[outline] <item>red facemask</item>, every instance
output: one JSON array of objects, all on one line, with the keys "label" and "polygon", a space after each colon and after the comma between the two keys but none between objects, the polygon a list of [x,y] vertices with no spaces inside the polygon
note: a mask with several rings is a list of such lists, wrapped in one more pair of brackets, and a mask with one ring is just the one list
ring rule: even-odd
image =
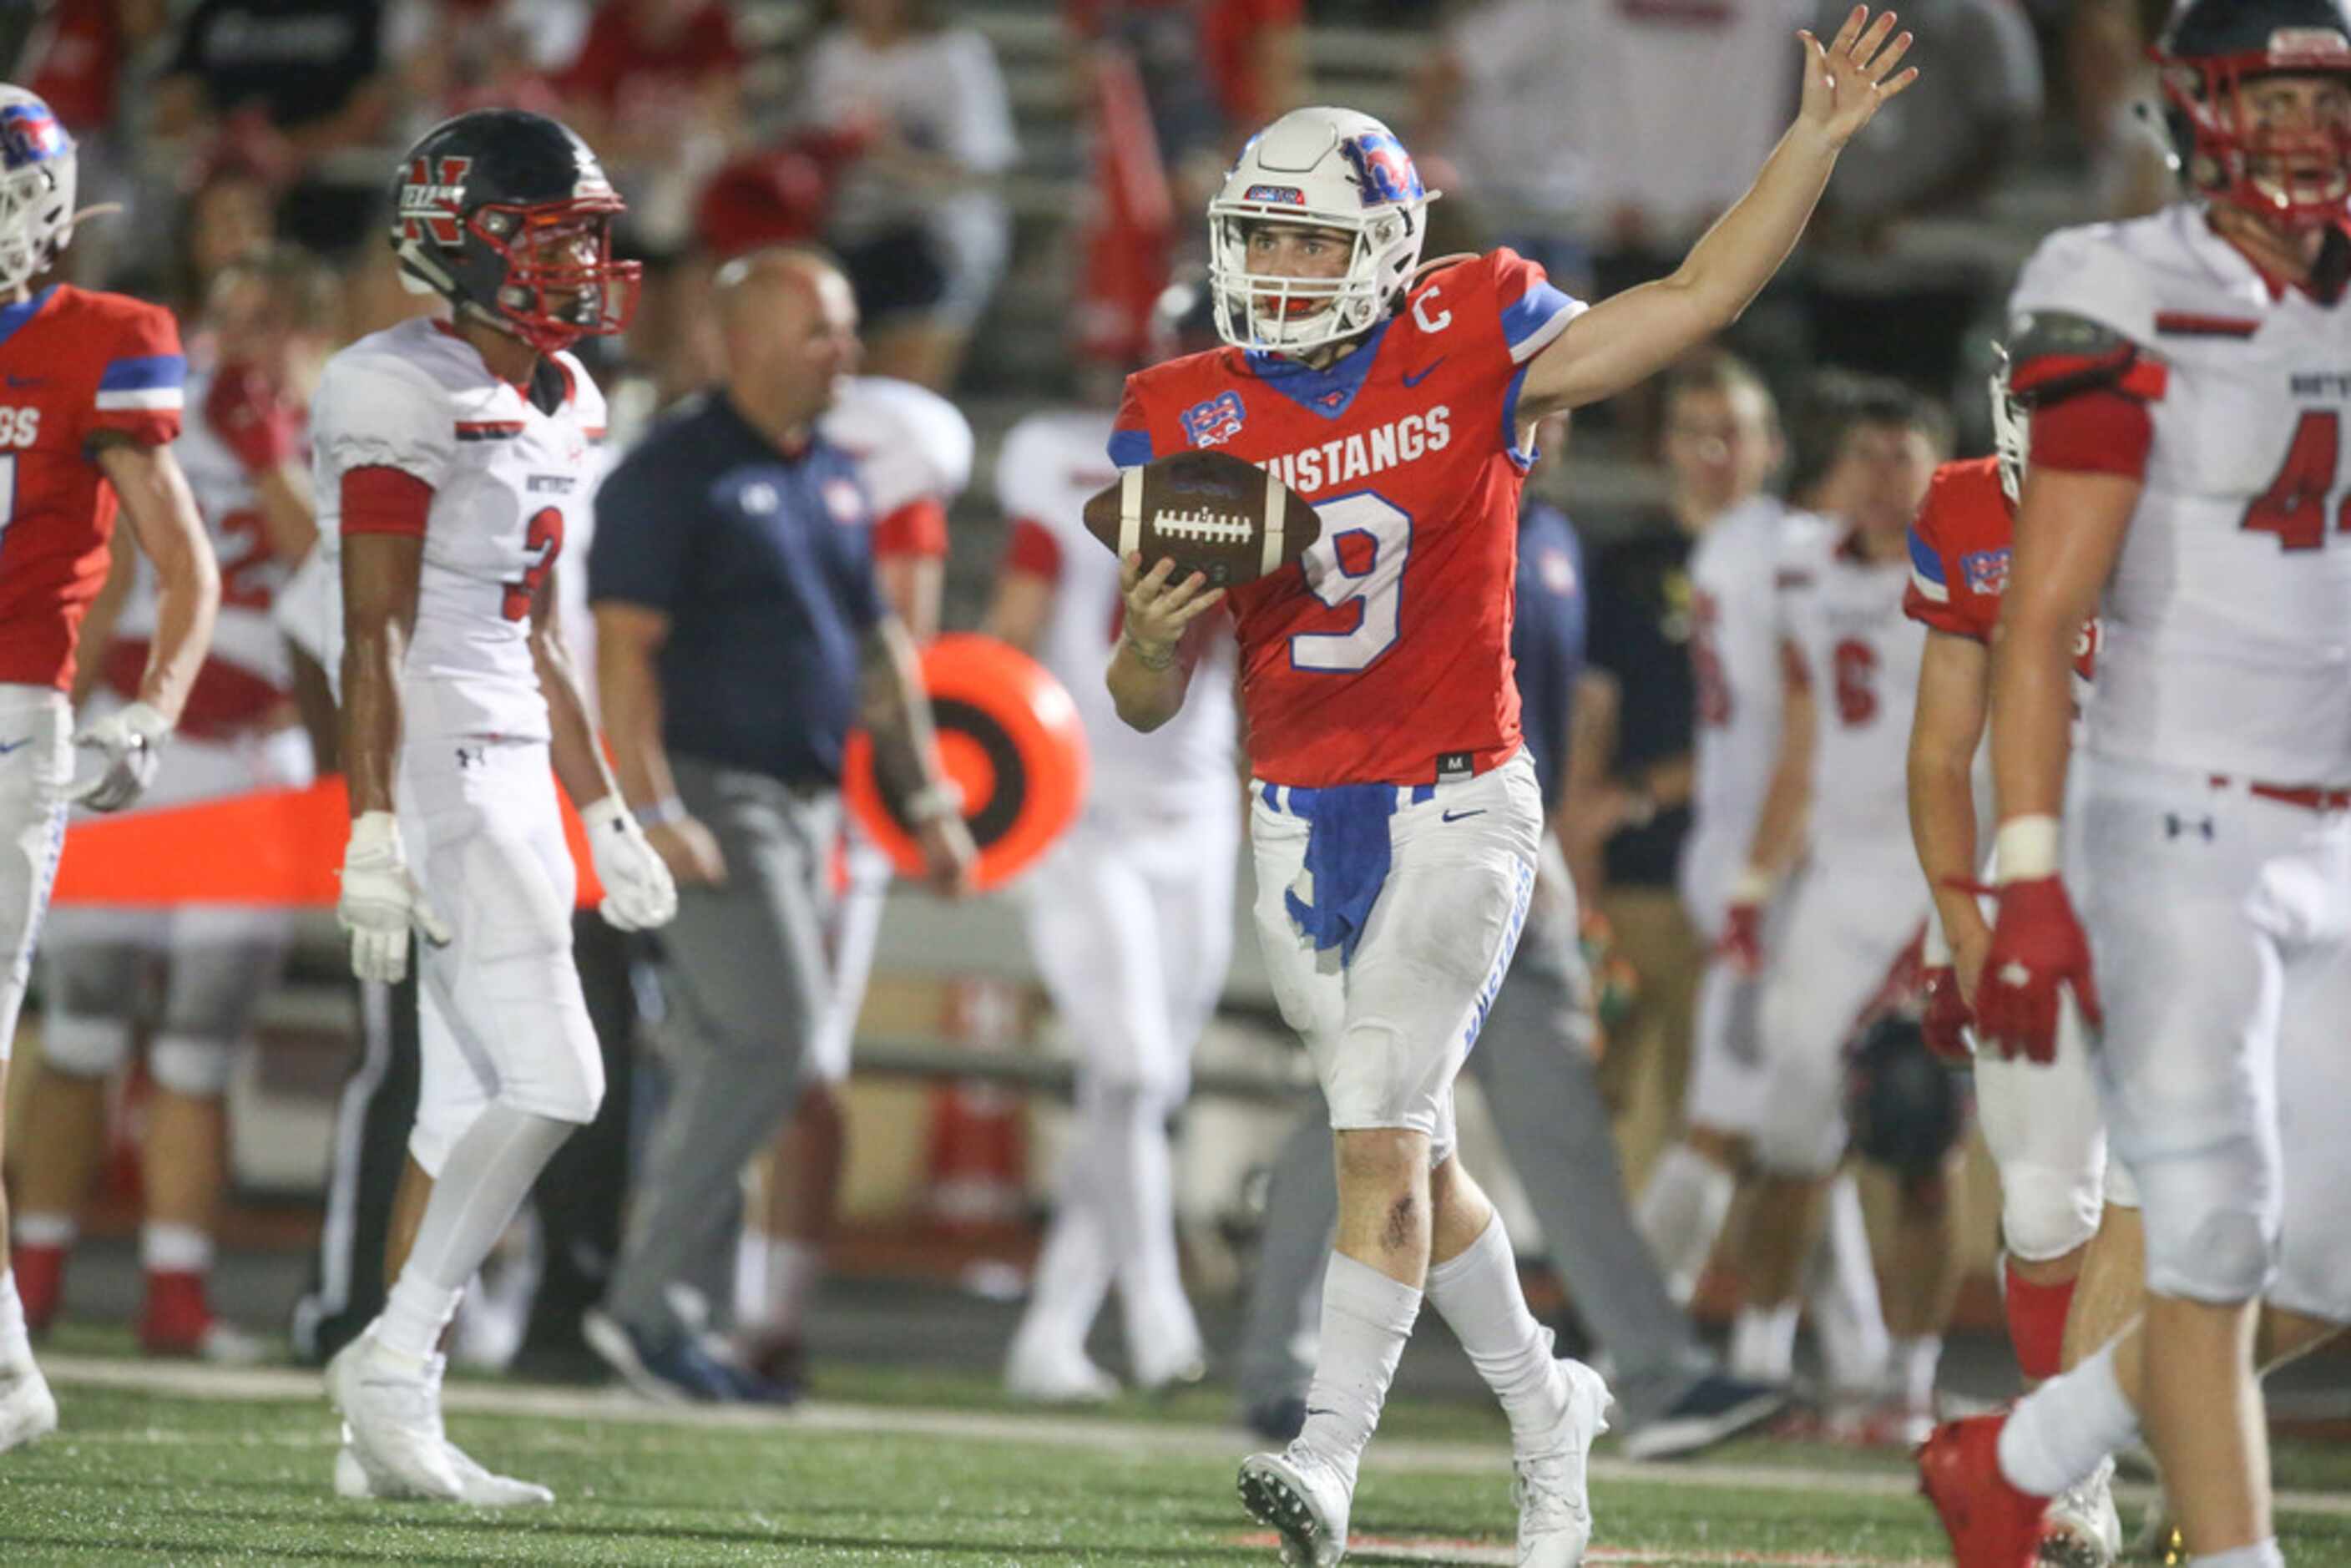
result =
[{"label": "red facemask", "polygon": [[2295,229],[2311,229],[2342,223],[2351,212],[2351,127],[2318,125],[2289,131],[2255,124],[2246,101],[2246,88],[2260,77],[2287,74],[2351,76],[2351,50],[2334,34],[2304,48],[2189,59],[2157,55],[2164,91],[2174,110],[2185,119],[2193,137],[2189,181],[2210,197]]},{"label": "red facemask", "polygon": [[496,297],[501,323],[544,353],[566,348],[582,337],[621,333],[632,319],[642,282],[642,264],[611,258],[610,224],[623,205],[616,196],[603,195],[524,206],[485,206],[470,217],[471,230],[506,260],[506,277]]}]

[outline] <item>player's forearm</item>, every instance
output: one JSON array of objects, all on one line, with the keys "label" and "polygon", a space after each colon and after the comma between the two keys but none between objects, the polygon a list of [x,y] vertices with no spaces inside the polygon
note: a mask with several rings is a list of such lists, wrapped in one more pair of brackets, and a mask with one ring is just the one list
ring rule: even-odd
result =
[{"label": "player's forearm", "polygon": [[1137,731],[1149,733],[1166,724],[1181,710],[1187,692],[1189,672],[1174,649],[1144,648],[1123,635],[1105,672],[1105,681],[1121,720]]},{"label": "player's forearm", "polygon": [[402,662],[405,638],[398,625],[386,623],[347,629],[341,672],[340,751],[352,815],[395,810],[395,781],[402,736],[402,709],[397,673]]},{"label": "player's forearm", "polygon": [[1998,631],[1993,650],[1992,749],[1998,814],[2001,823],[2026,817],[2057,817],[2062,813],[2073,716],[2072,664],[2082,619],[2077,613],[2062,620],[2041,606],[2011,604]]},{"label": "player's forearm", "polygon": [[210,647],[220,596],[217,565],[201,533],[187,537],[169,531],[157,540],[154,554],[159,580],[156,633],[140,685],[139,699],[176,724]]},{"label": "player's forearm", "polygon": [[676,788],[663,739],[664,710],[654,657],[650,650],[624,644],[600,632],[598,650],[599,695],[606,739],[611,748],[614,772],[624,800],[640,815],[676,799]]},{"label": "player's forearm", "polygon": [[862,652],[862,698],[863,721],[873,744],[876,775],[893,799],[906,800],[940,789],[945,781],[938,763],[935,731],[928,698],[921,683],[918,656],[911,634],[894,617],[886,617],[868,633]]},{"label": "player's forearm", "polygon": [[[1748,190],[1699,240],[1667,284],[1687,291],[1710,335],[1735,321],[1784,263],[1804,231],[1834,169],[1840,150],[1819,130],[1801,120],[1785,132]],[[1684,344],[1664,357],[1669,361],[1689,345]]]},{"label": "player's forearm", "polygon": [[1789,716],[1783,719],[1782,741],[1772,777],[1750,841],[1748,864],[1750,871],[1776,880],[1802,858],[1809,824],[1813,753],[1813,740],[1808,708],[1792,705]]},{"label": "player's forearm", "polygon": [[307,480],[298,468],[281,465],[255,477],[254,489],[272,555],[289,565],[302,560],[315,545],[318,536],[315,509]]},{"label": "player's forearm", "polygon": [[1961,887],[1975,881],[1980,868],[1971,750],[1955,755],[1950,747],[1914,733],[1907,768],[1908,801],[1914,847],[1935,904],[1940,927],[1954,951],[1986,930],[1977,897]]},{"label": "player's forearm", "polygon": [[550,632],[533,636],[532,649],[541,690],[549,710],[550,731],[550,761],[557,777],[576,809],[582,809],[611,793],[615,787],[574,668],[559,636]]}]

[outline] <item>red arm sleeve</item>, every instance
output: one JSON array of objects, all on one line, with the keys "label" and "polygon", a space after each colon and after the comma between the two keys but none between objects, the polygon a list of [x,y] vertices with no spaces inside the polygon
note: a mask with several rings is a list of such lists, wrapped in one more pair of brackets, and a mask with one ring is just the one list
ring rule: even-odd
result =
[{"label": "red arm sleeve", "polygon": [[1034,520],[1020,517],[1012,522],[1004,561],[1006,570],[1036,575],[1050,582],[1058,582],[1061,570],[1061,548],[1053,533]]},{"label": "red arm sleeve", "polygon": [[876,559],[912,558],[921,559],[943,559],[948,552],[947,518],[944,505],[935,497],[925,497],[904,505],[875,524],[872,545]]},{"label": "red arm sleeve", "polygon": [[366,466],[346,471],[340,481],[341,533],[346,535],[375,533],[423,538],[430,506],[434,491],[429,484],[403,471],[387,466]]},{"label": "red arm sleeve", "polygon": [[2142,480],[2154,438],[2152,417],[2147,402],[2123,390],[2098,389],[2035,409],[2032,417],[2032,464],[2059,471],[2108,474]]}]

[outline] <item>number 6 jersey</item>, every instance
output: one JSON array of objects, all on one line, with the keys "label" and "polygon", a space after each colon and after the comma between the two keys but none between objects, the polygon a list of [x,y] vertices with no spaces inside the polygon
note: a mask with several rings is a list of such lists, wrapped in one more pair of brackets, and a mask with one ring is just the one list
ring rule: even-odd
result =
[{"label": "number 6 jersey", "polygon": [[2329,305],[2270,279],[2210,227],[2201,206],[2181,204],[2147,219],[2058,232],[2029,261],[2013,297],[2016,388],[2035,403],[2033,462],[2045,468],[2112,472],[2143,478],[2144,488],[2103,598],[2098,675],[2087,718],[2089,747],[2109,756],[2289,784],[2351,782],[2351,475],[2345,466],[2343,425],[2351,410],[2351,301]]},{"label": "number 6 jersey", "polygon": [[1520,493],[1533,454],[1520,450],[1517,408],[1526,364],[1584,308],[1548,283],[1541,267],[1505,249],[1432,271],[1393,315],[1326,370],[1272,355],[1226,349],[1177,360],[1130,377],[1109,450],[1113,463],[1127,467],[1192,447],[1216,447],[1271,470],[1316,507],[1323,535],[1301,565],[1233,590],[1251,766],[1259,778],[1284,785],[1425,784],[1495,766],[1520,748],[1518,701],[1509,659]]},{"label": "number 6 jersey", "polygon": [[[496,378],[472,346],[437,319],[413,319],[355,342],[330,360],[313,402],[312,436],[319,527],[326,569],[339,575],[344,477],[369,468],[393,469],[431,487],[415,622],[401,679],[405,728],[412,736],[486,735],[546,739],[550,727],[528,643],[531,600],[561,550],[568,526],[585,517],[595,475],[591,449],[605,434],[601,394],[573,356],[564,351],[541,359],[535,393]],[[321,628],[329,674],[340,671],[341,626]]]}]

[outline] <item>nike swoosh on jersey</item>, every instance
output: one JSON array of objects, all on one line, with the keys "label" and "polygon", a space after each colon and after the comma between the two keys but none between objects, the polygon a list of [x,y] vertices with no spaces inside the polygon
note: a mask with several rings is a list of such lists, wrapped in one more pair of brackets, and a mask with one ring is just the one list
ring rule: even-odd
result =
[{"label": "nike swoosh on jersey", "polygon": [[11,753],[28,744],[31,737],[26,737],[11,742],[0,743],[0,756]]},{"label": "nike swoosh on jersey", "polygon": [[1458,811],[1447,810],[1441,814],[1441,821],[1449,823],[1487,813],[1485,808]]},{"label": "nike swoosh on jersey", "polygon": [[1430,363],[1416,373],[1406,373],[1402,378],[1402,385],[1408,389],[1416,387],[1449,359],[1448,355]]}]

